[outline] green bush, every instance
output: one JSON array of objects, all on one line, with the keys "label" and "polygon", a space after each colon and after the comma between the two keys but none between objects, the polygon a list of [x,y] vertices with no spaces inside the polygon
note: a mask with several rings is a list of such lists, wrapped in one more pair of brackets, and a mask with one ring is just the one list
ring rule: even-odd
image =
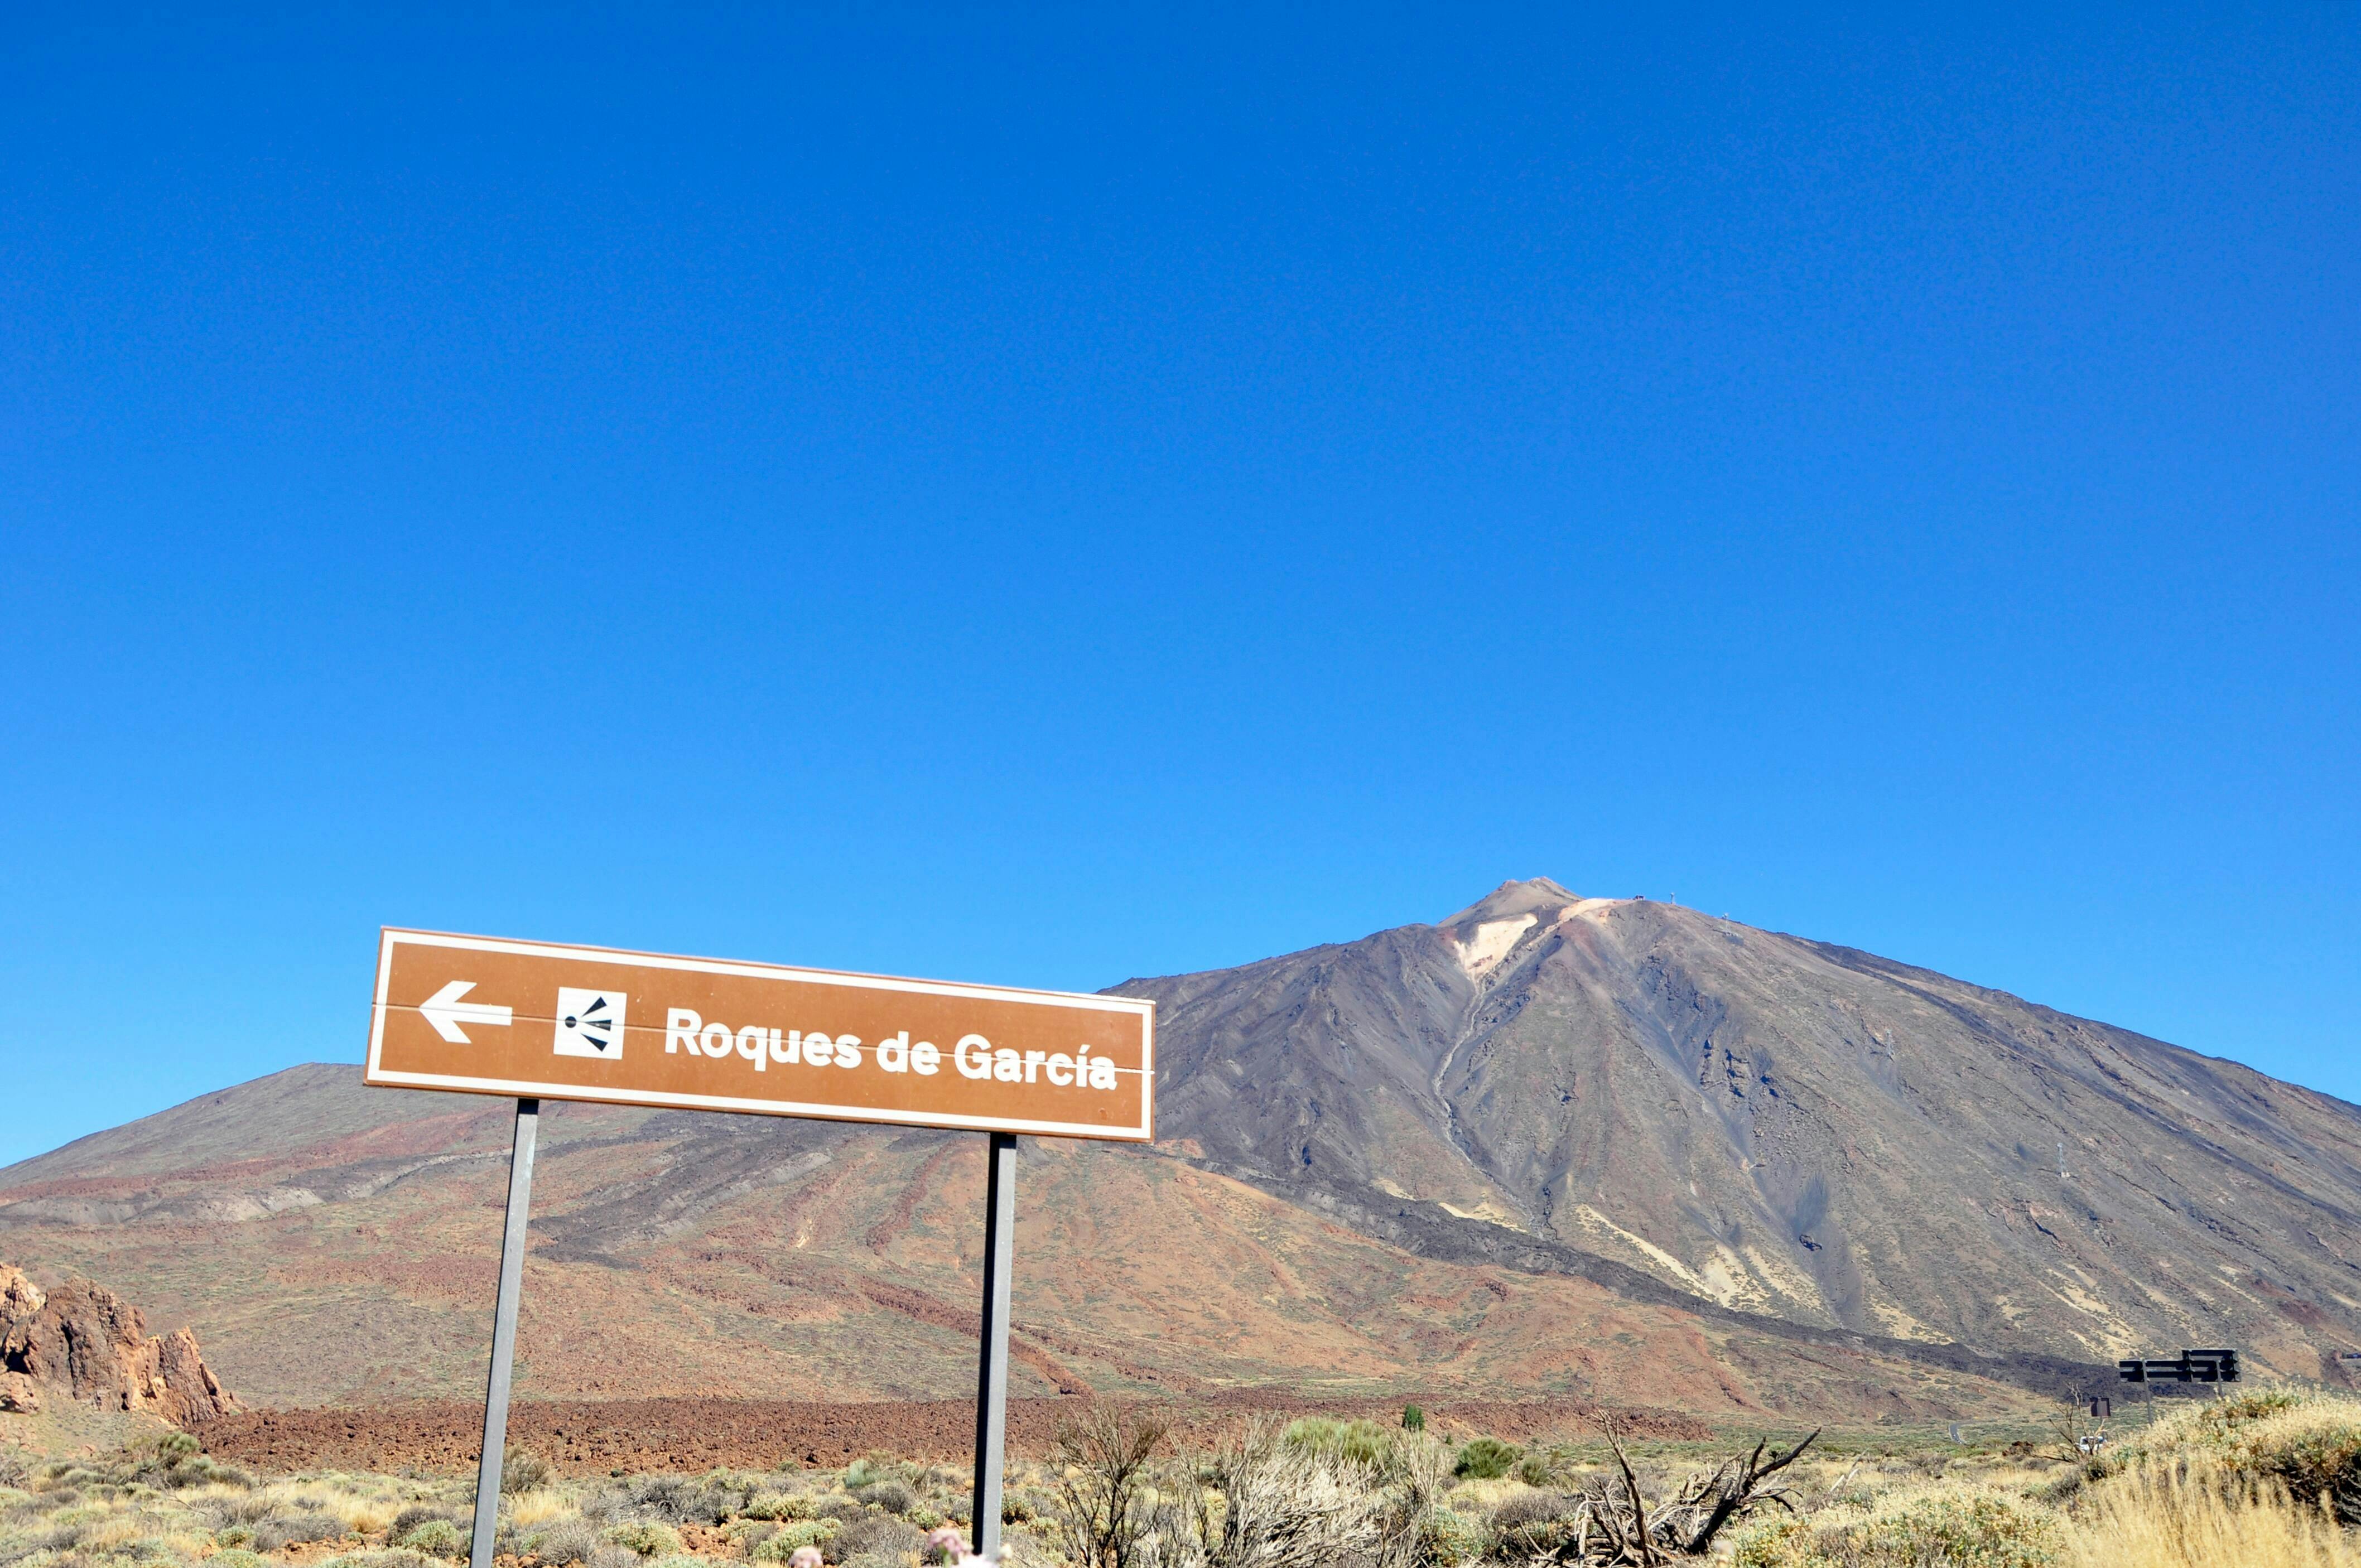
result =
[{"label": "green bush", "polygon": [[1735,1539],[1731,1568],[1835,1568],[1835,1561],[1816,1550],[1811,1530],[1802,1519],[1782,1519],[1741,1531]]},{"label": "green bush", "polygon": [[233,1525],[216,1532],[214,1539],[217,1546],[226,1549],[249,1549],[253,1546],[257,1532],[248,1525]]},{"label": "green bush", "polygon": [[833,1538],[839,1530],[836,1520],[812,1519],[788,1523],[756,1548],[752,1555],[756,1562],[785,1563],[796,1549],[805,1546],[820,1546]]},{"label": "green bush", "polygon": [[656,1558],[680,1553],[683,1543],[677,1532],[665,1524],[644,1519],[609,1527],[603,1534],[607,1541],[631,1551],[643,1558]]},{"label": "green bush", "polygon": [[1425,1427],[1425,1416],[1422,1409],[1414,1404],[1404,1406],[1401,1420],[1403,1430],[1413,1431],[1423,1431]]},{"label": "green bush", "polygon": [[768,1493],[752,1497],[741,1511],[744,1518],[763,1520],[787,1520],[809,1519],[813,1513],[813,1504],[808,1497],[794,1494]]},{"label": "green bush", "polygon": [[1496,1479],[1504,1476],[1522,1460],[1521,1449],[1489,1437],[1477,1437],[1461,1449],[1454,1468],[1455,1475],[1470,1479]]},{"label": "green bush", "polygon": [[453,1557],[463,1555],[467,1550],[468,1542],[455,1522],[445,1519],[431,1519],[418,1524],[396,1539],[394,1545],[437,1557]]},{"label": "green bush", "polygon": [[865,1457],[855,1461],[843,1471],[840,1483],[849,1491],[873,1484],[881,1477],[879,1468],[872,1460]]}]

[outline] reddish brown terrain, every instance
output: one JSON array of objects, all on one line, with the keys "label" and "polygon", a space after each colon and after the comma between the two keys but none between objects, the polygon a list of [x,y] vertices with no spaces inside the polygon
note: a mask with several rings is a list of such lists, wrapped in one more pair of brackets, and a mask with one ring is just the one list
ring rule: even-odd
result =
[{"label": "reddish brown terrain", "polygon": [[[1014,1377],[1021,1398],[1091,1392],[1194,1400],[1276,1387],[1301,1400],[1364,1397],[1557,1398],[1737,1414],[1790,1409],[1932,1419],[2025,1406],[2035,1396],[2008,1383],[1833,1336],[1797,1336],[1713,1309],[1634,1300],[1582,1276],[1424,1257],[1166,1151],[1028,1141],[1021,1168]],[[545,1111],[518,1354],[520,1397],[542,1399],[698,1398],[853,1401],[961,1398],[972,1385],[983,1158],[976,1137],[558,1104]],[[350,1407],[480,1398],[511,1114],[501,1102],[362,1089],[352,1069],[300,1069],[170,1113],[181,1130],[139,1124],[153,1152],[115,1159],[113,1173],[11,1190],[5,1245],[43,1268],[105,1273],[203,1332],[224,1381],[256,1405]],[[215,1136],[237,1141],[242,1159],[170,1165]]]},{"label": "reddish brown terrain", "polygon": [[[835,1466],[872,1453],[939,1463],[964,1463],[973,1454],[974,1405],[965,1400],[834,1404],[774,1400],[632,1399],[524,1403],[512,1409],[509,1438],[571,1475],[773,1467],[785,1463]],[[266,1471],[313,1467],[449,1471],[473,1464],[481,1436],[482,1407],[452,1402],[348,1409],[269,1411],[227,1417],[203,1429],[209,1452]],[[1519,1442],[1595,1433],[1601,1410],[1575,1401],[1470,1401],[1444,1405],[1427,1413],[1431,1429],[1461,1436],[1487,1433]],[[1011,1453],[1038,1456],[1053,1447],[1060,1428],[1088,1405],[1081,1398],[1012,1400],[1006,1433]],[[1241,1427],[1264,1401],[1234,1400],[1161,1407],[1182,1446],[1207,1446]],[[1712,1430],[1695,1417],[1661,1409],[1612,1411],[1618,1431],[1642,1437],[1703,1438]],[[1400,1406],[1371,1401],[1334,1401],[1315,1405],[1287,1402],[1287,1411],[1397,1421]]]}]

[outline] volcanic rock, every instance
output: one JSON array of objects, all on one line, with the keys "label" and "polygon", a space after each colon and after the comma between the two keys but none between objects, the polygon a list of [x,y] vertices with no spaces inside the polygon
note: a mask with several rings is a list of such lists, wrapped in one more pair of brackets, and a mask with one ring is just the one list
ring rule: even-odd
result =
[{"label": "volcanic rock", "polygon": [[192,1330],[184,1327],[166,1336],[149,1336],[138,1309],[91,1280],[75,1278],[45,1296],[20,1270],[0,1264],[0,1409],[38,1410],[43,1388],[104,1409],[149,1412],[178,1426],[206,1420],[242,1408],[205,1365]]}]

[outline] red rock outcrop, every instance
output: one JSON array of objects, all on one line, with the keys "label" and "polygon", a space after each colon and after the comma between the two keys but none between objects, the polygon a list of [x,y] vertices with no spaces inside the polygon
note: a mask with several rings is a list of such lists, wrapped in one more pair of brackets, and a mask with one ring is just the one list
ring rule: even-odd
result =
[{"label": "red rock outcrop", "polygon": [[178,1426],[200,1422],[243,1409],[204,1364],[192,1332],[185,1327],[165,1336],[150,1336],[139,1310],[103,1287],[78,1277],[45,1295],[20,1270],[0,1264],[0,1409],[38,1410],[44,1396],[56,1395],[104,1409],[150,1412]]}]

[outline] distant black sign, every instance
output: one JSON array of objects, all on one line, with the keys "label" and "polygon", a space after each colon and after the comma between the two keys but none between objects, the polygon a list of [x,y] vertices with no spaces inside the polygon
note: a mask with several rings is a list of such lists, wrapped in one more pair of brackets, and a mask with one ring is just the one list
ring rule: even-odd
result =
[{"label": "distant black sign", "polygon": [[2214,1383],[2236,1382],[2240,1375],[2238,1354],[2233,1349],[2186,1350],[2177,1358],[2127,1358],[2118,1362],[2120,1378],[2129,1384],[2169,1381]]}]

